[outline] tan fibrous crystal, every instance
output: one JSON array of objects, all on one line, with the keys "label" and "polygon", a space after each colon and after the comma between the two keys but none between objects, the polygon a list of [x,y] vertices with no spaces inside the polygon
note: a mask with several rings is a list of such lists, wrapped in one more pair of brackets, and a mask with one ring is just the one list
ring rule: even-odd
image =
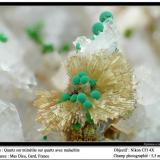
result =
[{"label": "tan fibrous crystal", "polygon": [[[99,100],[91,99],[89,100],[92,102],[92,106],[89,110],[89,114],[90,113],[95,125],[102,121],[107,123],[110,119],[112,124],[122,118],[127,118],[131,112],[135,109],[135,102],[136,104],[135,95],[135,83],[132,68],[128,63],[121,53],[116,52],[112,54],[108,54],[107,51],[101,51],[98,53],[88,55],[84,55],[76,54],[68,58],[66,67],[68,71],[68,75],[70,79],[74,76],[81,71],[86,72],[88,76],[92,79],[96,80],[96,89],[100,91],[102,95]],[[37,119],[43,126],[42,131],[44,134],[48,134],[53,131],[65,131],[76,121],[81,123],[82,127],[86,126],[85,125],[85,118],[81,104],[77,103],[74,103],[70,101],[66,101],[62,103],[56,103],[59,99],[61,93],[55,92],[42,92],[37,98],[34,102],[34,106],[38,107],[38,114]],[[70,83],[67,89],[68,93],[73,91],[73,87]],[[82,87],[79,88],[83,89]]]}]

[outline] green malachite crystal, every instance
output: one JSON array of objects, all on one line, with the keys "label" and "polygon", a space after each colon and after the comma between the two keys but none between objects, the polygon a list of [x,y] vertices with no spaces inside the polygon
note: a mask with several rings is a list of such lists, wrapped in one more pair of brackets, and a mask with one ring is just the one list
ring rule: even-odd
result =
[{"label": "green malachite crystal", "polygon": [[78,85],[80,82],[80,77],[78,76],[74,76],[72,79],[72,84],[74,85]]},{"label": "green malachite crystal", "polygon": [[0,42],[3,42],[4,43],[8,41],[8,39],[5,34],[1,33],[0,34]]},{"label": "green malachite crystal", "polygon": [[44,54],[54,52],[54,45],[52,44],[44,44],[43,47],[42,51]]},{"label": "green malachite crystal", "polygon": [[109,18],[113,18],[113,16],[111,12],[107,11],[101,13],[99,18],[100,22],[104,22],[105,21]]},{"label": "green malachite crystal", "polygon": [[47,140],[48,138],[48,136],[43,136],[43,140]]},{"label": "green malachite crystal", "polygon": [[130,28],[129,28],[125,30],[124,33],[124,37],[129,38],[133,35],[134,31],[134,29]]},{"label": "green malachite crystal", "polygon": [[77,94],[73,94],[70,98],[70,101],[75,102],[76,102],[77,98]]},{"label": "green malachite crystal", "polygon": [[71,49],[71,44],[69,43],[65,43],[60,47],[59,52],[60,53],[66,53],[70,51]]},{"label": "green malachite crystal", "polygon": [[50,44],[45,42],[41,32],[43,28],[44,24],[42,23],[38,23],[34,25],[27,28],[26,31],[29,37],[38,44],[41,45],[42,49],[42,53],[45,54],[54,52],[55,48],[53,44]]},{"label": "green malachite crystal", "polygon": [[88,111],[86,114],[86,123],[91,124],[93,124],[94,123],[92,118],[91,117],[90,113]]},{"label": "green malachite crystal", "polygon": [[83,103],[83,107],[86,109],[90,109],[92,107],[92,103],[88,100],[87,100]]},{"label": "green malachite crystal", "polygon": [[92,79],[89,80],[90,85],[92,88],[96,86],[96,81]]},{"label": "green malachite crystal", "polygon": [[70,95],[67,93],[63,93],[63,94],[60,99],[61,101],[65,101],[70,100]]},{"label": "green malachite crystal", "polygon": [[85,75],[87,75],[87,73],[82,71],[81,71],[77,74],[81,77]]},{"label": "green malachite crystal", "polygon": [[76,44],[76,49],[79,50],[81,50],[81,46],[79,42]]},{"label": "green malachite crystal", "polygon": [[91,92],[89,91],[90,92],[90,96],[94,99],[98,100],[101,96],[101,93],[97,90],[93,90],[93,87],[97,86],[96,85],[96,81],[92,79],[91,79],[88,77],[86,72],[80,71],[78,74],[73,77],[71,81],[72,85],[78,85],[79,85],[78,88],[75,86],[75,90],[71,92],[70,93],[72,94],[64,93],[63,93],[61,97],[57,103],[57,104],[60,103],[64,102],[69,100],[69,101],[73,102],[77,102],[81,103],[81,104],[83,108],[83,109],[87,110],[91,108],[92,106],[92,102],[89,100],[88,100],[87,96],[89,96],[89,93],[83,92],[83,87],[80,87],[83,85],[87,83],[88,81],[90,85],[89,85]]},{"label": "green malachite crystal", "polygon": [[85,94],[83,93],[79,93],[77,97],[77,100],[81,103],[85,102],[86,98],[87,98]]},{"label": "green malachite crystal", "polygon": [[101,93],[97,90],[93,90],[90,94],[92,98],[96,99],[97,100],[101,97]]},{"label": "green malachite crystal", "polygon": [[81,124],[79,123],[75,123],[77,124],[72,124],[71,127],[73,130],[78,131],[81,129]]},{"label": "green malachite crystal", "polygon": [[104,28],[103,24],[99,22],[95,23],[92,27],[92,31],[95,35],[99,35],[100,32],[103,32]]},{"label": "green malachite crystal", "polygon": [[27,28],[26,31],[29,37],[35,41],[35,42],[39,44],[43,44],[43,37],[41,36],[41,32],[43,28],[43,24],[42,23],[38,23],[34,25]]},{"label": "green malachite crystal", "polygon": [[81,84],[85,84],[89,81],[89,77],[85,75],[81,77],[80,80]]}]

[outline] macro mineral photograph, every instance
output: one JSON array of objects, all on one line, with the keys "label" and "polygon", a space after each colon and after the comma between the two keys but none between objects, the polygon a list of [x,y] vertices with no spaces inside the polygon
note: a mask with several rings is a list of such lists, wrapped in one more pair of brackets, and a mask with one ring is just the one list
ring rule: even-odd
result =
[{"label": "macro mineral photograph", "polygon": [[101,6],[66,6],[0,6],[0,142],[108,142],[156,142],[160,141],[160,121],[159,117],[160,111],[160,6]]}]

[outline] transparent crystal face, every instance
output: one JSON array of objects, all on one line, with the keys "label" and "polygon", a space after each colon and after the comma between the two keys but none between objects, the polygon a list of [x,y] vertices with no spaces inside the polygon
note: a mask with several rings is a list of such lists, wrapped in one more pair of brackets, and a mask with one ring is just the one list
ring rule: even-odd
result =
[{"label": "transparent crystal face", "polygon": [[15,106],[13,104],[6,102],[0,100],[0,120],[1,124],[0,131],[0,141],[9,141],[7,142],[14,141],[24,141],[22,126],[20,118]]}]

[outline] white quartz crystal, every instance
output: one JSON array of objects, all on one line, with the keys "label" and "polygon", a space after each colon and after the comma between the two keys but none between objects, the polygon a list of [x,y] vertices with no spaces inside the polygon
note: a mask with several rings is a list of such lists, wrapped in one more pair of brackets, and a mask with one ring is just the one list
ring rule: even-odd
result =
[{"label": "white quartz crystal", "polygon": [[17,112],[16,108],[13,104],[5,102],[1,100],[0,101],[0,141],[24,141],[22,126],[19,116],[18,112]]},{"label": "white quartz crystal", "polygon": [[149,67],[145,65],[141,65],[134,68],[135,72],[134,72],[136,77],[137,85],[137,99],[140,104],[145,105],[150,105],[154,104],[159,101],[160,101],[160,76],[159,71],[160,73],[160,68],[154,67]]},{"label": "white quartz crystal", "polygon": [[[1,125],[0,128],[5,131],[1,132],[0,133],[6,134],[6,138],[4,138],[4,141],[13,141],[29,140],[33,140],[38,137],[38,136],[37,132],[33,138],[33,133],[37,131],[36,130],[35,117],[33,117],[34,111],[35,111],[31,104],[33,100],[34,96],[33,97],[32,91],[33,87],[35,87],[37,83],[33,72],[26,64],[24,54],[25,56],[25,50],[21,47],[20,43],[17,38],[1,20],[0,23],[1,32],[5,34],[8,38],[8,41],[5,43],[0,43],[0,95],[0,99],[3,99],[5,101],[9,101],[15,105],[16,106],[8,105],[10,104],[3,105],[9,108],[4,109],[0,117],[0,123],[5,125]],[[22,138],[20,131],[23,132],[25,137],[22,140]],[[6,120],[4,120],[3,112],[6,117]],[[8,140],[7,140],[7,136],[8,136]],[[15,128],[15,131],[11,131],[14,130]],[[30,129],[33,128],[35,129]],[[12,134],[14,135],[9,135]]]},{"label": "white quartz crystal", "polygon": [[[151,105],[149,105],[145,106],[145,117],[147,117],[143,120],[145,120],[144,126],[143,124],[142,127],[140,131],[138,132],[137,133],[133,139],[133,141],[151,142],[159,142],[160,140],[160,135],[159,137],[160,129],[160,123],[159,119],[160,107],[159,108],[160,101],[157,101],[157,102]],[[142,113],[138,113],[141,115],[138,115],[143,117],[144,116],[140,114]]]},{"label": "white quartz crystal", "polygon": [[120,49],[121,47],[122,52],[126,57],[132,65],[136,66],[144,64],[148,66],[152,66],[156,64],[157,62],[156,57],[153,55],[155,54],[153,48],[151,46],[149,41],[146,36],[144,31],[142,30],[138,30],[140,31],[135,31],[135,33],[133,33],[132,37],[128,38],[125,38],[121,36],[120,45]]},{"label": "white quartz crystal", "polygon": [[[117,26],[119,30],[123,33],[127,28],[132,28],[136,29],[138,28],[142,28],[148,24],[149,22],[149,18],[151,18],[147,15],[145,10],[144,7],[140,7],[132,6],[133,7],[129,7],[124,10],[121,11],[121,14],[117,15],[117,17],[116,17],[118,25]],[[153,9],[152,10],[153,12]]]},{"label": "white quartz crystal", "polygon": [[133,112],[129,117],[125,119],[121,119],[119,122],[114,125],[114,127],[115,127],[121,131],[121,132],[125,134],[124,135],[122,134],[119,139],[122,141],[134,141],[135,138],[140,131],[142,131],[146,124],[147,116],[146,118],[146,113],[145,109],[143,105],[138,104],[137,103],[136,108]]},{"label": "white quartz crystal", "polygon": [[17,39],[7,27],[7,26],[2,23],[2,21],[0,21],[0,26],[2,34],[3,33],[8,37],[8,41],[5,43],[1,43],[0,46],[0,70],[2,81],[1,79],[0,84],[2,87],[12,85],[16,86],[18,88],[29,88],[29,86],[33,86],[36,85],[36,81],[34,76],[33,74],[25,64],[24,61],[23,57],[25,53],[25,52],[21,46],[20,47],[19,42]]}]

